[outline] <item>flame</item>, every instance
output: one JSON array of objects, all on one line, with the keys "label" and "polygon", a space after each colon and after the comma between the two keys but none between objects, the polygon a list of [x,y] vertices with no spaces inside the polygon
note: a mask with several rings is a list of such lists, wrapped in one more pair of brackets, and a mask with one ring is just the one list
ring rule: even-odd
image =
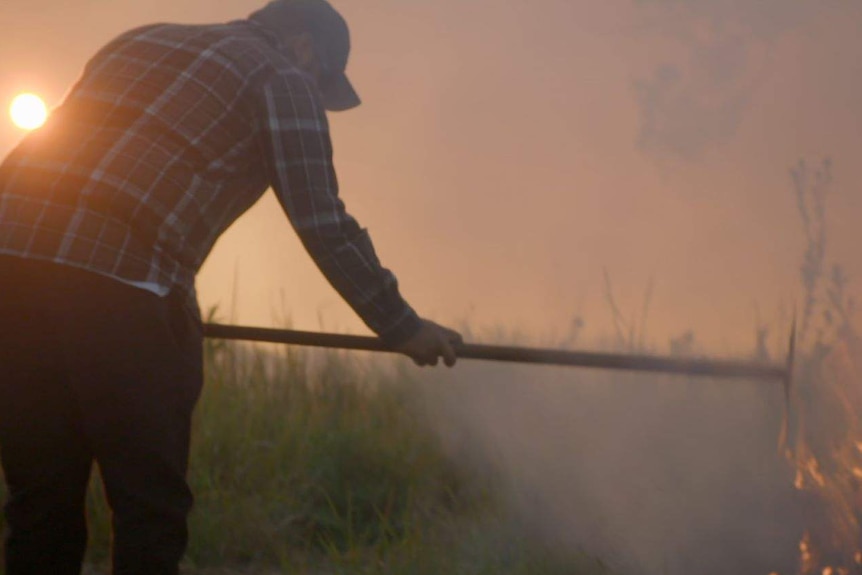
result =
[{"label": "flame", "polygon": [[862,448],[862,427],[859,415],[862,410],[862,381],[859,361],[862,356],[860,340],[852,336],[839,338],[821,352],[805,369],[800,391],[794,401],[798,415],[794,447],[788,452],[795,467],[794,487],[810,496],[816,505],[806,518],[808,526],[799,543],[799,575],[846,575],[862,573]]},{"label": "flame", "polygon": [[812,548],[810,541],[810,536],[808,532],[805,532],[802,539],[799,544],[800,556],[800,572],[806,575],[813,572],[818,562],[816,554]]}]

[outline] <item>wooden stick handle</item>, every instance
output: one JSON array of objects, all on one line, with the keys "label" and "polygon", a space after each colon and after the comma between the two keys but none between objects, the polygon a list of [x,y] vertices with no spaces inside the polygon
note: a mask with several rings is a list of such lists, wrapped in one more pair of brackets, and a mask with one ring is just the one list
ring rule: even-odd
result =
[{"label": "wooden stick handle", "polygon": [[[738,378],[776,379],[783,382],[789,379],[788,366],[760,362],[633,355],[476,344],[465,344],[454,347],[458,358],[547,365],[583,367]],[[237,340],[392,353],[397,351],[374,337],[266,328],[205,324],[204,333],[207,338]]]}]

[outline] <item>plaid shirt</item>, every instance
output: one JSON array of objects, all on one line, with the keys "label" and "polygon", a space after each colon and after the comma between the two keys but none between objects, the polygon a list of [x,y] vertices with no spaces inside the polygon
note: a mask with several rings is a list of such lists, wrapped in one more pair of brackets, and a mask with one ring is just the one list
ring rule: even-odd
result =
[{"label": "plaid shirt", "polygon": [[403,341],[419,328],[419,318],[400,295],[394,275],[380,265],[368,235],[346,211],[339,197],[327,120],[314,81],[286,58],[276,35],[254,21],[242,20],[220,25],[195,26],[162,24],[132,30],[109,43],[88,62],[82,76],[43,128],[28,135],[0,165],[0,253],[57,262],[103,274],[125,282],[184,290],[194,303],[194,277],[220,234],[271,186],[304,245],[327,279],[373,331],[389,342]]}]

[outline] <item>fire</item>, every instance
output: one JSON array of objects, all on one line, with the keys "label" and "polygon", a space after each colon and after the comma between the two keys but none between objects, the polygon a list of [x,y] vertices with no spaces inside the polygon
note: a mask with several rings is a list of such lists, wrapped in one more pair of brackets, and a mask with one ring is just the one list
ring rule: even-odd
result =
[{"label": "fire", "polygon": [[831,343],[829,351],[818,356],[816,365],[806,365],[807,378],[800,381],[806,401],[797,400],[795,406],[799,413],[795,448],[788,453],[796,467],[795,487],[811,498],[812,509],[806,509],[808,528],[799,544],[799,575],[848,575],[862,573],[862,426],[859,415],[862,410],[862,382],[859,363],[862,356],[862,345],[852,332],[845,336]]},{"label": "fire", "polygon": [[862,574],[862,391],[862,340],[853,322],[854,305],[847,288],[848,279],[841,265],[827,266],[825,203],[832,181],[830,161],[826,160],[813,173],[803,161],[791,170],[798,207],[801,213],[807,240],[807,248],[801,270],[805,293],[799,341],[804,343],[794,375],[793,415],[788,422],[791,431],[785,453],[795,468],[794,484],[800,496],[800,510],[806,528],[799,543],[798,575],[841,575]]}]

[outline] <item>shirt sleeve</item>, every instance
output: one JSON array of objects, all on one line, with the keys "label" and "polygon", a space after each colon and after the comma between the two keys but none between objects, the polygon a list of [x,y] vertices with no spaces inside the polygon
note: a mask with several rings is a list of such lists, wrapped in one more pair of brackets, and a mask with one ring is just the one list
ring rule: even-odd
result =
[{"label": "shirt sleeve", "polygon": [[343,202],[339,197],[331,141],[327,119],[314,85],[300,72],[276,75],[263,86],[262,95],[265,112],[262,129],[262,142],[270,182],[294,229],[313,260],[329,282],[366,324],[387,343],[396,344],[405,341],[420,329],[421,320],[400,294],[395,276],[379,262],[369,235],[346,210]]}]

